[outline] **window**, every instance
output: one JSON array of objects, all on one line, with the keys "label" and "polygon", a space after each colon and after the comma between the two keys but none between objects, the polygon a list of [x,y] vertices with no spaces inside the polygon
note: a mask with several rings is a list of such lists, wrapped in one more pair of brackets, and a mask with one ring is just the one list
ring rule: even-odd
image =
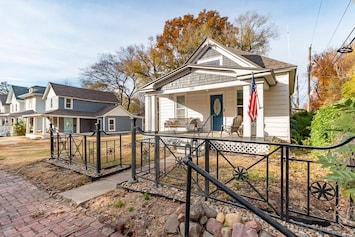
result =
[{"label": "window", "polygon": [[184,95],[182,96],[176,96],[176,117],[179,118],[185,118],[186,111],[185,104],[185,97]]},{"label": "window", "polygon": [[50,98],[50,108],[53,108],[53,98]]},{"label": "window", "polygon": [[72,99],[70,98],[65,98],[65,109],[72,109]]},{"label": "window", "polygon": [[237,90],[236,95],[236,106],[237,114],[235,115],[239,115],[243,116],[243,91],[241,90]]},{"label": "window", "polygon": [[108,118],[108,130],[111,131],[115,131],[116,130],[115,127],[115,119],[114,118],[110,118],[109,120]]}]

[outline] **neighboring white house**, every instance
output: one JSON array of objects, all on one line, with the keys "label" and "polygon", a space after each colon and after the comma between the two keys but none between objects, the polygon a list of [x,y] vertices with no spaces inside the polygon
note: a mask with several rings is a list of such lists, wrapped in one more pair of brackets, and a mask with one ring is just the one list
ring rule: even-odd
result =
[{"label": "neighboring white house", "polygon": [[32,122],[29,124],[38,125],[31,127],[27,126],[26,133],[26,137],[48,136],[49,126],[51,122],[55,130],[59,132],[68,133],[92,133],[96,128],[96,122],[101,121],[101,129],[107,133],[119,133],[131,131],[131,119],[136,118],[138,124],[142,124],[142,118],[135,116],[130,113],[120,105],[118,105],[118,99],[114,93],[94,90],[58,84],[50,82],[43,91],[41,98],[43,109],[42,111],[25,115],[24,116],[27,120]]},{"label": "neighboring white house", "polygon": [[12,125],[20,121],[24,122],[26,126],[26,137],[33,138],[48,137],[51,122],[55,131],[66,133],[92,133],[96,128],[95,124],[100,120],[102,132],[110,133],[117,133],[130,132],[132,119],[135,119],[138,125],[142,126],[142,118],[131,114],[125,108],[118,104],[118,100],[114,93],[87,89],[52,83],[48,83],[47,87],[35,86],[29,88],[25,87],[10,85],[8,95],[0,95],[0,136],[16,135]]},{"label": "neighboring white house", "polygon": [[8,94],[0,94],[0,136],[6,136],[10,134],[9,127],[8,115],[10,112],[10,104],[6,103],[7,95]]},{"label": "neighboring white house", "polygon": [[[168,122],[173,120],[187,123],[194,118],[200,119],[205,126],[201,128],[204,132],[215,131],[220,131],[223,126],[231,125],[234,117],[238,115],[243,116],[243,137],[247,139],[254,137],[261,139],[275,137],[290,142],[290,116],[291,110],[290,97],[293,93],[296,71],[296,66],[266,57],[223,46],[216,41],[206,38],[182,66],[168,74],[144,86],[139,91],[145,95],[145,131],[166,131]],[[248,107],[252,74],[256,82],[258,115],[255,121],[251,122],[248,113]]]}]

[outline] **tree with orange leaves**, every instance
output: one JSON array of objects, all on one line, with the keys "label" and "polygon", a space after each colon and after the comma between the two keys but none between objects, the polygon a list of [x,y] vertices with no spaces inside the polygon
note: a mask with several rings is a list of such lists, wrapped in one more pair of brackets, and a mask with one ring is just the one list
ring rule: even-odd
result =
[{"label": "tree with orange leaves", "polygon": [[269,18],[258,14],[255,12],[247,12],[239,16],[235,21],[236,26],[229,22],[227,17],[222,17],[217,11],[213,10],[208,11],[203,10],[195,18],[191,13],[186,15],[174,18],[165,22],[163,33],[156,37],[157,44],[156,47],[164,56],[165,67],[166,72],[171,71],[182,65],[185,61],[193,52],[202,41],[207,37],[211,38],[228,47],[233,47],[254,53],[266,53],[268,50],[268,44],[270,39],[277,37],[277,29],[269,22]]},{"label": "tree with orange leaves", "polygon": [[349,73],[352,67],[355,63],[355,53],[345,54],[339,54],[335,49],[329,49],[322,53],[315,55],[312,60],[312,75],[314,79],[315,84],[313,90],[311,94],[311,109],[316,110],[324,105],[329,104],[333,104],[339,101],[343,97],[341,92],[344,84],[345,83],[350,80]]}]

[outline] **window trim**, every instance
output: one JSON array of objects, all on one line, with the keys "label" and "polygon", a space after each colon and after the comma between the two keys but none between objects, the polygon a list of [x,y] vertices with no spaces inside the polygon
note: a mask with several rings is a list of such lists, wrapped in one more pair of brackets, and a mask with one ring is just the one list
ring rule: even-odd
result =
[{"label": "window trim", "polygon": [[[116,131],[116,119],[114,118],[108,118],[108,131]],[[113,124],[111,124],[111,121],[113,121]],[[111,128],[111,125],[113,125],[113,128]]]},{"label": "window trim", "polygon": [[[243,90],[239,89],[238,88],[235,92],[236,98],[235,102],[236,104],[236,116],[239,115],[243,116],[244,104]],[[239,104],[238,101],[238,95],[241,95],[241,100],[242,100],[241,102],[243,103]],[[240,110],[242,111],[240,115],[238,112],[238,109],[242,109]]]},{"label": "window trim", "polygon": [[[64,108],[67,109],[73,109],[73,99],[71,98],[65,97],[64,100]],[[67,106],[67,100],[70,100],[70,107]]]},{"label": "window trim", "polygon": [[[175,98],[175,117],[178,118],[185,118],[187,114],[186,101],[186,95],[184,94],[179,94],[181,95],[176,95]],[[178,98],[177,100],[178,97],[184,97],[184,103],[183,108],[178,108],[178,104],[177,102]],[[184,111],[184,113],[183,117],[179,117],[178,114],[178,110]]]}]

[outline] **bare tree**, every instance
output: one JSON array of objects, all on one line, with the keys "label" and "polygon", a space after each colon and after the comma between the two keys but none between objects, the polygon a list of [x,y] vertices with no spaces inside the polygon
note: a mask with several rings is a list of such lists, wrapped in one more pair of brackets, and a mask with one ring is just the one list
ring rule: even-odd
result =
[{"label": "bare tree", "polygon": [[274,24],[270,22],[270,17],[262,16],[255,12],[247,11],[246,13],[242,14],[237,18],[236,17],[234,26],[238,28],[236,35],[236,47],[242,50],[250,52],[257,54],[266,54],[269,50],[269,42],[270,40],[278,37],[277,29]]}]

